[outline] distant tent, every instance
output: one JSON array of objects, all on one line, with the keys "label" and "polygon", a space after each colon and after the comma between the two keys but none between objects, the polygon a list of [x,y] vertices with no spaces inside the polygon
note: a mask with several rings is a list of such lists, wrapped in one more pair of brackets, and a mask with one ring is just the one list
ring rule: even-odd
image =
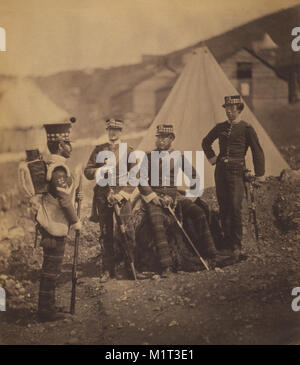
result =
[{"label": "distant tent", "polygon": [[7,152],[15,152],[22,151],[31,147],[39,147],[45,145],[46,139],[46,135],[42,127],[44,123],[58,122],[66,120],[67,116],[66,112],[57,106],[30,80],[26,78],[18,79],[0,82],[0,153]]},{"label": "distant tent", "polygon": [[[207,47],[202,47],[195,50],[188,60],[180,76],[140,144],[138,150],[149,151],[154,148],[154,140],[156,125],[162,123],[173,124],[175,130],[176,138],[174,142],[174,148],[181,151],[202,151],[202,140],[213,127],[216,123],[221,122],[227,119],[225,111],[222,107],[225,95],[234,95],[238,93],[229,80]],[[289,167],[269,137],[246,104],[241,118],[254,126],[264,150],[266,159],[266,175],[278,176],[283,169]],[[209,187],[214,185],[214,168],[209,164],[205,157],[204,172],[204,188]],[[251,152],[249,148],[246,159],[247,167],[253,168]],[[219,149],[217,141],[216,141],[213,146],[217,154]]]}]

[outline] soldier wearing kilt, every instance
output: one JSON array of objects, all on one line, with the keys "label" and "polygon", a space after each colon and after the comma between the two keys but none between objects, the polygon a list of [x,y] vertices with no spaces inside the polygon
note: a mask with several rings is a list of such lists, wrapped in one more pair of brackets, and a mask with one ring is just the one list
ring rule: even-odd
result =
[{"label": "soldier wearing kilt", "polygon": [[[176,181],[178,171],[178,164],[181,164],[183,172],[186,165],[191,163],[178,151],[177,158],[170,158],[170,154],[174,151],[171,146],[175,136],[172,125],[167,125],[163,124],[157,126],[156,141],[157,149],[147,153],[144,159],[147,170],[143,168],[143,162],[140,171],[140,181],[139,190],[143,199],[145,202],[150,223],[152,227],[161,267],[161,273],[162,277],[168,277],[172,270],[172,261],[165,225],[168,217],[164,208],[165,204],[169,205],[179,213],[183,218],[183,224],[187,225],[189,233],[192,231],[193,236],[197,242],[200,253],[205,257],[209,259],[213,265],[220,263],[224,258],[219,256],[215,247],[204,210],[189,199],[181,197],[178,201],[178,195]],[[170,170],[164,175],[162,167],[165,159],[170,159]],[[159,174],[156,183],[152,184],[153,171],[155,170],[154,165],[155,163]],[[153,160],[150,155],[154,152],[159,153],[159,158]],[[191,165],[189,170],[193,171],[193,176],[197,178],[197,173]]]},{"label": "soldier wearing kilt", "polygon": [[[106,143],[96,146],[91,154],[85,169],[84,173],[87,179],[97,181],[94,190],[93,205],[91,221],[99,223],[100,227],[100,234],[99,241],[103,241],[103,254],[102,261],[103,265],[102,269],[101,282],[104,282],[115,276],[115,241],[113,211],[113,203],[117,202],[121,204],[121,209],[120,214],[125,223],[128,236],[129,236],[132,243],[132,249],[135,245],[134,240],[135,235],[133,226],[130,222],[130,218],[132,214],[131,209],[130,195],[134,188],[127,185],[127,176],[129,169],[134,165],[127,162],[129,154],[133,151],[132,147],[128,146],[125,153],[120,149],[121,135],[124,123],[122,120],[112,118],[105,121],[108,139]],[[104,161],[100,162],[98,157],[101,152],[109,152],[113,153],[115,159],[111,165],[109,157]],[[101,184],[101,176],[106,179],[109,177],[116,179],[109,184]],[[120,171],[119,166],[120,159],[125,160],[126,171]],[[98,174],[102,168],[103,174]]]},{"label": "soldier wearing kilt", "polygon": [[[257,182],[263,181],[263,176],[265,172],[265,164],[264,153],[254,129],[251,125],[240,118],[244,105],[239,95],[226,96],[224,106],[228,120],[217,124],[202,141],[202,146],[205,154],[211,164],[216,165],[215,174],[216,192],[218,201],[223,232],[226,245],[233,253],[233,257],[240,258],[242,242],[242,202],[244,194],[244,182],[245,156],[249,146],[251,149],[256,179]],[[220,153],[217,157],[212,148],[212,143],[217,139],[219,140]]]},{"label": "soldier wearing kilt", "polygon": [[[58,124],[48,124],[44,125],[47,135],[47,145],[51,155],[47,170],[48,193],[44,194],[37,215],[37,220],[42,237],[40,245],[43,247],[43,260],[39,292],[38,311],[38,316],[41,321],[50,321],[64,319],[63,313],[58,313],[55,304],[55,295],[56,283],[60,273],[64,255],[65,245],[65,240],[70,228],[77,230],[81,230],[81,223],[77,216],[74,208],[74,204],[76,195],[76,186],[75,179],[66,164],[66,160],[70,157],[72,150],[71,143],[69,137],[70,133],[71,123],[62,123]],[[82,199],[82,196],[77,195],[77,199]]]}]

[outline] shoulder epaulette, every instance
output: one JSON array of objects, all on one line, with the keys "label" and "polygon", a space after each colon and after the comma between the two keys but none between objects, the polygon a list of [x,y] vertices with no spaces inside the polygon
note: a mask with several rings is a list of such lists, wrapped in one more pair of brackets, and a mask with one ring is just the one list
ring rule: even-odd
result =
[{"label": "shoulder epaulette", "polygon": [[247,128],[252,127],[253,127],[250,123],[243,120],[240,121],[243,122],[243,123]]},{"label": "shoulder epaulette", "polygon": [[105,147],[109,147],[109,143],[107,141],[106,143],[100,144],[95,146],[95,149],[100,150],[104,148]]}]

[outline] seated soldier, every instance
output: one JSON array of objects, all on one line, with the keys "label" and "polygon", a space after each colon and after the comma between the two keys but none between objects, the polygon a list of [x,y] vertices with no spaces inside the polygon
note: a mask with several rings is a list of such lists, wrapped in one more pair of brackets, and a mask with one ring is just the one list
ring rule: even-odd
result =
[{"label": "seated soldier", "polygon": [[[172,260],[170,253],[167,236],[164,224],[166,212],[165,204],[170,205],[174,210],[177,203],[177,189],[175,180],[178,170],[178,163],[181,163],[184,172],[184,166],[190,163],[180,152],[180,158],[170,160],[170,170],[166,180],[166,174],[163,174],[162,167],[165,159],[169,159],[172,151],[172,143],[175,137],[172,125],[158,125],[156,136],[156,149],[146,155],[141,165],[139,190],[146,204],[148,216],[153,230],[157,250],[160,261],[162,276],[167,278],[171,272]],[[180,202],[184,219],[188,219],[192,224],[201,245],[200,250],[203,256],[210,260],[211,265],[214,266],[221,263],[226,257],[219,256],[215,247],[214,243],[203,208],[194,203],[189,198],[181,198]],[[153,171],[155,170],[154,164],[157,164],[159,175],[155,184],[149,185],[152,180]],[[156,151],[159,153],[158,160],[151,159],[151,153]],[[190,166],[194,176],[197,176],[195,169]],[[143,168],[148,162],[147,169]]]}]

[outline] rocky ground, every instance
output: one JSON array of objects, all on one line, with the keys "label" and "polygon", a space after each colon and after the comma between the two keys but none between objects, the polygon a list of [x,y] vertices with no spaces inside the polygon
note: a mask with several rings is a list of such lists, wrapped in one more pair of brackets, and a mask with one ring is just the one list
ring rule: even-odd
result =
[{"label": "rocky ground", "polygon": [[[164,280],[154,273],[145,279],[136,281],[115,279],[101,285],[99,278],[100,266],[97,257],[101,252],[98,240],[98,226],[89,222],[91,186],[85,181],[86,198],[83,205],[84,228],[82,234],[79,253],[79,278],[75,316],[68,315],[64,321],[44,324],[37,322],[35,314],[37,303],[39,272],[42,260],[42,248],[33,248],[34,229],[28,215],[28,206],[22,206],[18,227],[11,230],[1,242],[1,264],[0,285],[7,291],[7,312],[1,312],[0,333],[1,344],[158,344],[279,344],[298,343],[300,338],[300,313],[291,311],[292,288],[300,286],[299,262],[300,258],[299,233],[299,192],[296,172],[287,172],[280,178],[270,178],[256,193],[257,209],[260,237],[256,243],[250,230],[245,230],[244,249],[249,258],[237,264],[209,271],[179,272]],[[71,237],[68,241],[62,275],[58,287],[58,304],[68,308],[70,301],[73,242]],[[217,207],[212,189],[205,193],[204,199],[213,208]],[[248,221],[248,213],[245,208],[245,227]]]}]

